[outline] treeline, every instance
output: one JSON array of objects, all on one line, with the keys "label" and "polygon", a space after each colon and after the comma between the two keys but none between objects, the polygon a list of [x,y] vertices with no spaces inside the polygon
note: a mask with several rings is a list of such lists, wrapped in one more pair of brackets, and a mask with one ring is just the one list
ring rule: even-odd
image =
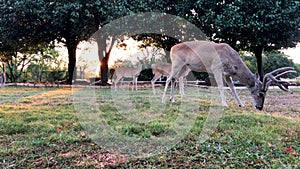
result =
[{"label": "treeline", "polygon": [[[76,48],[79,43],[89,39],[95,32],[116,20],[126,17],[130,19],[117,27],[108,27],[106,34],[96,37],[98,48],[98,57],[101,61],[100,71],[101,81],[104,85],[108,80],[108,63],[113,45],[121,41],[124,36],[129,36],[138,40],[146,40],[150,37],[152,42],[168,52],[172,46],[180,42],[194,39],[200,35],[193,34],[176,19],[164,21],[159,20],[161,16],[156,13],[167,14],[180,17],[187,21],[203,32],[208,40],[227,43],[238,51],[246,51],[252,53],[256,59],[257,70],[261,75],[266,71],[263,67],[263,52],[271,51],[295,46],[300,40],[300,5],[299,0],[232,0],[228,1],[220,0],[151,0],[147,1],[133,0],[95,0],[91,1],[81,0],[72,1],[66,0],[55,1],[43,0],[0,0],[0,60],[8,64],[10,71],[10,81],[19,81],[22,74],[13,68],[21,70],[25,63],[28,67],[27,61],[34,54],[39,53],[43,55],[43,46],[52,44],[56,41],[64,44],[68,51],[68,60],[66,81],[71,84],[76,64]],[[136,30],[143,30],[148,23],[160,28],[158,32],[141,32],[137,34]],[[152,14],[142,20],[138,20],[139,13],[150,12]],[[170,37],[166,32],[171,32],[175,37]]]}]

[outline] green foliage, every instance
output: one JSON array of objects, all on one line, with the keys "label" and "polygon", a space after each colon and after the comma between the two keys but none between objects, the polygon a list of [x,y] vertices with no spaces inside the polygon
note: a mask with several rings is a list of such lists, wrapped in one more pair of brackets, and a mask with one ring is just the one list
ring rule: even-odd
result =
[{"label": "green foliage", "polygon": [[122,133],[127,135],[131,137],[135,136],[139,136],[144,135],[145,130],[142,126],[138,125],[134,125],[130,124],[132,125],[124,125],[122,128]]},{"label": "green foliage", "polygon": [[19,1],[11,0],[7,1],[1,0],[0,5],[1,16],[0,21],[1,28],[0,29],[0,48],[1,56],[7,62],[11,60],[11,56],[17,56],[16,52],[27,52],[30,48],[35,47],[43,43],[48,43],[55,40],[65,43],[69,51],[69,72],[72,80],[72,73],[75,66],[76,59],[75,52],[77,45],[80,41],[88,39],[99,27],[99,22],[97,25],[96,21],[100,16],[99,11],[106,11],[99,9],[105,5],[103,1],[94,1],[90,2],[84,1],[49,1],[45,0],[33,1],[23,0]]},{"label": "green foliage", "polygon": [[284,1],[280,0],[256,0],[250,1],[232,0],[228,1],[216,0],[198,0],[195,4],[193,22],[204,31],[204,32],[211,40],[221,42],[226,42],[235,49],[254,52],[255,56],[257,59],[257,66],[258,72],[262,77],[263,73],[262,55],[263,51],[270,51],[290,47],[295,47],[300,38],[299,28],[300,14],[300,4],[298,0],[288,0]]},{"label": "green foliage", "polygon": [[61,80],[65,78],[66,71],[63,65],[63,61],[59,56],[57,51],[55,51],[54,46],[47,44],[40,44],[33,49],[22,54],[18,52],[16,55],[12,55],[8,60],[6,57],[7,68],[7,72],[8,82],[25,82],[29,81],[33,82],[50,81],[54,81]]},{"label": "green foliage", "polygon": [[195,11],[197,14],[194,19],[194,23],[206,33],[212,40],[229,42],[228,43],[235,48],[251,50],[255,47],[262,46],[266,49],[279,49],[282,47],[291,47],[295,46],[297,41],[299,41],[299,35],[300,5],[299,1],[293,0],[282,1],[280,0],[263,0],[246,1],[234,0],[230,1],[210,0],[211,1],[203,0],[198,0],[195,5]]},{"label": "green foliage", "polygon": [[297,72],[296,74],[291,74],[287,76],[291,78],[296,77],[300,75],[300,70],[292,60],[287,57],[289,56],[282,54],[284,53],[278,52],[265,52],[263,58],[263,64],[265,68],[265,72],[269,72],[275,69],[282,67],[292,67],[296,68]]},{"label": "green foliage", "polygon": [[[288,76],[286,77],[293,78],[298,77],[300,74],[300,72],[299,65],[295,64],[292,60],[288,58],[288,56],[280,52],[276,51],[271,51],[273,52],[266,52],[263,54],[263,58],[264,72],[267,73],[272,71],[278,68],[283,67],[294,67],[298,73],[286,75]],[[256,62],[256,58],[255,57],[248,54],[242,54],[242,57],[244,61],[249,68],[252,72],[257,72]]]},{"label": "green foliage", "polygon": [[150,81],[153,77],[154,76],[152,72],[152,69],[146,69],[142,70],[139,77],[138,78],[139,81]]},{"label": "green foliage", "polygon": [[[11,61],[13,57],[18,57],[17,52],[26,53],[33,50],[39,45],[56,40],[64,43],[68,47],[69,57],[69,80],[72,79],[76,61],[75,51],[77,45],[80,41],[88,39],[91,35],[101,27],[123,16],[126,16],[141,12],[156,12],[172,14],[183,18],[193,23],[199,28],[213,41],[225,41],[235,48],[244,50],[253,51],[258,47],[268,50],[294,46],[299,40],[299,27],[300,3],[296,0],[280,1],[282,0],[246,1],[234,0],[230,1],[212,0],[189,0],[161,1],[153,0],[147,1],[129,0],[89,1],[81,0],[73,1],[63,0],[59,1],[35,0],[0,0],[0,58],[6,62]],[[123,35],[135,36],[136,39],[140,39],[152,37],[154,42],[167,51],[175,44],[179,42],[178,40],[168,36],[165,29],[162,29],[160,35],[144,32],[138,36],[130,34],[130,30],[139,30],[139,27],[144,26],[154,20],[156,24],[161,23],[160,27],[169,29],[174,34],[180,36],[184,32],[183,25],[172,25],[173,23],[161,21],[158,17],[149,17],[149,20],[145,20],[142,25],[137,17],[137,22],[125,22],[118,28],[112,28],[115,30],[120,29],[119,33]],[[107,56],[107,47],[106,40],[112,38],[113,42],[118,39],[110,32],[98,40],[99,45],[101,50],[105,51],[105,55],[98,58],[103,58]],[[204,38],[198,35],[188,35],[192,38]]]},{"label": "green foliage", "polygon": [[151,135],[158,136],[161,134],[162,134],[167,130],[168,126],[163,124],[159,122],[153,122],[151,123],[146,127],[149,129],[149,130],[151,134]]},{"label": "green foliage", "polygon": [[45,42],[50,42],[53,38],[51,28],[49,28],[50,20],[50,2],[46,2],[43,0],[36,1],[18,0],[1,0],[0,3],[1,18],[0,21],[1,26],[0,31],[0,46],[1,52],[6,51],[13,51],[20,52],[28,50],[28,48],[39,44]]},{"label": "green foliage", "polygon": [[62,64],[62,60],[59,58],[59,54],[58,53],[54,48],[50,46],[46,47],[42,49],[36,54],[34,54],[34,58],[28,66],[26,70],[26,78],[24,78],[28,81],[35,82],[43,82],[47,81],[49,82],[53,82],[65,79],[66,71]]}]

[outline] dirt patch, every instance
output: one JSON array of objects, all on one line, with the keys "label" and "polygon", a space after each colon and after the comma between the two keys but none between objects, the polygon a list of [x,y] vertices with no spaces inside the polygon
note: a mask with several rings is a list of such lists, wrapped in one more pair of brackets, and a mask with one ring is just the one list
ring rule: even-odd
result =
[{"label": "dirt patch", "polygon": [[294,90],[293,94],[281,91],[272,91],[269,93],[268,94],[265,106],[265,111],[273,115],[282,116],[289,118],[300,118],[300,91],[299,89],[295,89],[297,90]]},{"label": "dirt patch", "polygon": [[[291,90],[294,92],[292,94],[276,89],[270,89],[267,94],[265,102],[263,111],[260,112],[265,113],[276,116],[282,116],[288,118],[299,118],[300,121],[300,88],[296,88]],[[254,110],[252,99],[248,90],[246,89],[242,89],[244,90],[238,90],[238,93],[242,101],[249,110]],[[230,90],[226,91],[227,98],[227,102],[231,103],[234,106],[238,105],[237,104],[231,92]]]}]

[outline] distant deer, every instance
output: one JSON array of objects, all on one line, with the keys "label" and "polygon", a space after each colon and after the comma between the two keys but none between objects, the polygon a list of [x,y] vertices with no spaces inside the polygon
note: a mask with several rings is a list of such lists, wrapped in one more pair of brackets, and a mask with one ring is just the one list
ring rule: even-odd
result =
[{"label": "distant deer", "polygon": [[[153,94],[156,94],[155,89],[155,83],[159,78],[164,77],[168,77],[171,71],[171,63],[168,63],[159,61],[155,63],[154,63],[151,65],[152,71],[154,75],[153,79],[151,81]],[[190,69],[186,67],[187,68],[182,70],[181,75],[178,80],[179,82],[180,95],[184,95],[184,83],[183,85],[184,77],[185,77],[189,74],[190,70]]]},{"label": "distant deer", "polygon": [[[172,66],[170,75],[167,79],[162,99],[162,102],[164,102],[167,89],[171,80],[178,77],[178,71],[179,73],[184,65],[188,66],[192,71],[213,73],[215,79],[220,92],[222,103],[222,105],[227,106],[224,94],[224,90],[222,78],[223,78],[232,91],[236,100],[237,100],[239,106],[243,106],[233,84],[232,79],[233,78],[237,80],[248,88],[253,99],[254,105],[257,109],[262,110],[263,108],[264,102],[269,85],[273,82],[281,89],[285,91],[291,92],[288,88],[289,82],[279,80],[280,77],[288,73],[296,73],[295,69],[291,67],[285,67],[277,69],[267,74],[263,77],[263,81],[260,81],[260,78],[258,74],[253,74],[244,63],[237,52],[226,43],[217,43],[206,41],[191,41],[189,42],[183,42],[172,47],[170,55],[172,63]],[[171,92],[171,101],[173,97],[172,89]]]},{"label": "distant deer", "polygon": [[2,73],[0,75],[0,88],[4,87],[6,82],[6,75],[5,64],[6,63],[2,62]]},{"label": "distant deer", "polygon": [[138,67],[136,68],[119,67],[115,69],[116,80],[114,81],[115,89],[117,88],[117,83],[119,83],[119,81],[125,77],[126,78],[132,78],[132,92],[134,89],[134,84],[135,86],[135,90],[137,90],[137,83],[138,75],[139,77],[141,70],[142,72],[142,61],[138,59],[139,61]]}]

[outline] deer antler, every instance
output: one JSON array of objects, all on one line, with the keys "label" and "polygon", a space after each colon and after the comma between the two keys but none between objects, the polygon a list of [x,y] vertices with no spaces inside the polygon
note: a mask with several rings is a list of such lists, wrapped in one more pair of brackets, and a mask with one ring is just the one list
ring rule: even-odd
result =
[{"label": "deer antler", "polygon": [[292,67],[284,67],[275,70],[271,72],[266,74],[263,79],[263,82],[262,91],[267,91],[269,86],[270,86],[271,82],[275,82],[276,85],[282,90],[288,92],[293,92],[287,87],[291,84],[289,82],[280,80],[279,78],[284,75],[290,73],[296,73],[295,69]]}]

